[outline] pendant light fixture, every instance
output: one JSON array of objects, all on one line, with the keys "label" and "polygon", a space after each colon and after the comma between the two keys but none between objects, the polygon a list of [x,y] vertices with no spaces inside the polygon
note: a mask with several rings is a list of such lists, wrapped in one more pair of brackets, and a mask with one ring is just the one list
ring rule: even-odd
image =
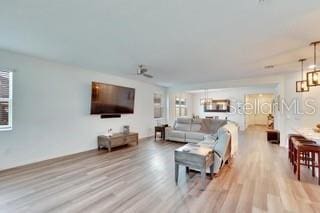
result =
[{"label": "pendant light fixture", "polygon": [[200,99],[200,105],[210,105],[211,103],[211,101],[212,99],[208,97],[208,89],[205,89],[204,92],[204,97]]},{"label": "pendant light fixture", "polygon": [[205,88],[204,90],[203,96],[204,97],[200,98],[200,105],[205,105],[206,100],[207,96],[207,93]]},{"label": "pendant light fixture", "polygon": [[320,70],[318,69],[317,68],[317,48],[316,50],[317,46],[318,43],[319,45],[320,41],[314,41],[316,42],[312,42],[310,45],[314,47],[314,64],[312,65],[313,71],[307,73],[307,81],[308,87],[315,86],[319,86],[320,84]]},{"label": "pendant light fixture", "polygon": [[304,58],[302,59],[299,60],[299,61],[301,64],[301,79],[300,81],[296,81],[296,92],[308,92],[309,90],[309,88],[307,80],[304,80],[304,61],[306,61],[306,59]]}]

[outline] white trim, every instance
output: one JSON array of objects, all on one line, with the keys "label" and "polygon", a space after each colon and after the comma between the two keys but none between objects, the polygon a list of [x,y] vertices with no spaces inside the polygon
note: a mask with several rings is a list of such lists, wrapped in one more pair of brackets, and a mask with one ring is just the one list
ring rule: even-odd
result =
[{"label": "white trim", "polygon": [[0,132],[3,131],[10,131],[14,128],[7,126],[9,127],[0,127]]}]

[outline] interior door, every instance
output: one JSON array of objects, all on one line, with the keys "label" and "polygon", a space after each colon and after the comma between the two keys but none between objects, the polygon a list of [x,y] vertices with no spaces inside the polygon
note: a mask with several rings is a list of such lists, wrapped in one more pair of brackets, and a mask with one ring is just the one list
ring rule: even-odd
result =
[{"label": "interior door", "polygon": [[250,107],[254,105],[254,99],[247,95],[246,98],[246,110],[245,108],[246,114],[246,127],[250,126],[255,124],[255,117],[254,108],[252,107]]},{"label": "interior door", "polygon": [[252,107],[247,107],[248,110],[246,110],[247,113],[246,118],[246,122],[247,122],[246,126],[253,125],[267,125],[268,118],[267,120],[267,118],[270,113],[272,114],[272,105],[273,95],[269,94],[260,94],[256,95],[250,95],[246,96],[246,103]]}]

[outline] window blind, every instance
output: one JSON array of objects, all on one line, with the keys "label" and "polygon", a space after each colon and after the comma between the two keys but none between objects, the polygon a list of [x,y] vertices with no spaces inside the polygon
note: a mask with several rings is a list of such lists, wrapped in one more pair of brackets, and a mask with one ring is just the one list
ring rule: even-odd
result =
[{"label": "window blind", "polygon": [[161,94],[154,94],[154,118],[161,118],[162,116],[162,100],[161,102],[162,97]]},{"label": "window blind", "polygon": [[7,72],[0,71],[0,128],[3,127],[8,127],[10,123],[10,114],[9,109],[10,111],[10,101],[11,103],[10,94],[10,81],[11,73]]}]

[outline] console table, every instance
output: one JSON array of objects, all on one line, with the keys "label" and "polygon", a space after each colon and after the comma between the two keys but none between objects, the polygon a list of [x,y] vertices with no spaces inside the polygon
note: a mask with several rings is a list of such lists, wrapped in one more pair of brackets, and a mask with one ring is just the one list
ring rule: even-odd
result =
[{"label": "console table", "polygon": [[277,130],[269,130],[265,131],[267,132],[267,141],[271,143],[281,144],[280,143],[280,132]]},{"label": "console table", "polygon": [[195,145],[187,144],[175,150],[174,154],[175,162],[175,180],[176,184],[178,183],[179,169],[179,165],[187,166],[186,167],[186,171],[189,172],[189,167],[196,169],[201,171],[201,190],[204,190],[205,188],[206,169],[210,166],[210,173],[211,179],[213,176],[214,157],[212,149]]},{"label": "console table", "polygon": [[98,138],[98,149],[105,148],[107,148],[110,153],[111,151],[111,149],[115,147],[126,145],[130,143],[136,143],[138,146],[138,133],[135,133],[132,132],[128,133],[116,133],[111,136],[99,135]]},{"label": "console table", "polygon": [[167,125],[155,126],[155,135],[154,136],[156,141],[157,133],[158,132],[162,133],[161,134],[161,139],[164,140],[165,140],[165,128],[169,126],[166,124]]}]

